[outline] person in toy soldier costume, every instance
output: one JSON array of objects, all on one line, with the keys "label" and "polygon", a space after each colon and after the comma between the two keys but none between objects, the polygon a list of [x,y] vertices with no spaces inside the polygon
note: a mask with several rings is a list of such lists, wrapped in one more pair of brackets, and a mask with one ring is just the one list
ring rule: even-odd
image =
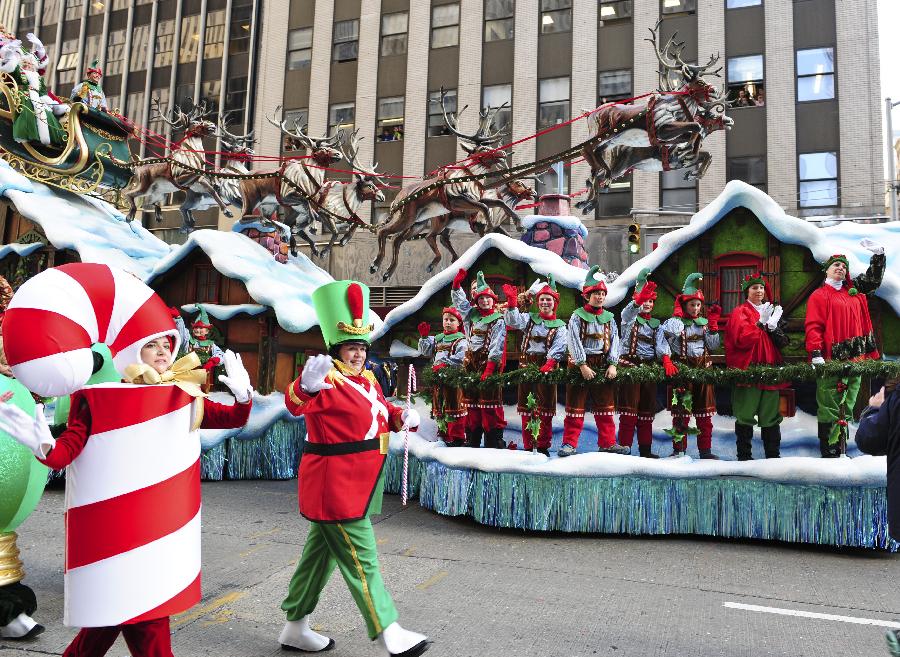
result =
[{"label": "person in toy soldier costume", "polygon": [[102,70],[99,66],[99,62],[95,59],[86,70],[84,79],[74,87],[70,97],[73,102],[80,102],[91,108],[104,111],[108,111],[107,101],[103,90],[100,84],[103,75]]},{"label": "person in toy soldier costume", "polygon": [[[826,277],[822,286],[813,292],[808,300],[805,326],[806,336],[806,349],[814,366],[830,360],[843,361],[855,361],[879,358],[866,296],[880,287],[885,270],[886,260],[883,247],[869,239],[863,239],[859,244],[872,253],[869,268],[854,280],[850,278],[848,258],[842,254],[832,255],[823,265]],[[822,458],[835,458],[846,452],[847,422],[851,418],[861,384],[861,377],[831,377],[817,377],[818,433]]]},{"label": "person in toy soldier costume", "polygon": [[[462,368],[468,344],[462,329],[463,322],[461,313],[455,307],[447,307],[442,310],[443,333],[433,337],[429,336],[431,326],[426,322],[420,323],[417,328],[420,335],[419,350],[424,356],[434,356],[433,373],[448,367],[453,368]],[[465,445],[465,418],[467,413],[461,388],[449,386],[441,383],[436,383],[433,388],[432,401],[432,418],[446,418],[446,432],[442,435],[448,447],[459,447]]]},{"label": "person in toy soldier costume", "polygon": [[[468,346],[463,366],[467,372],[480,373],[482,382],[492,374],[502,372],[505,365],[505,348],[507,329],[503,314],[496,308],[498,297],[485,280],[482,272],[477,272],[475,289],[470,303],[460,286],[468,273],[461,268],[452,282],[451,293],[453,303],[463,316],[467,332]],[[483,434],[485,447],[504,448],[503,431],[506,424],[503,409],[502,387],[497,386],[487,389],[470,388],[464,391],[467,409],[466,436],[468,447],[480,447]]]},{"label": "person in toy soldier costume", "polygon": [[630,448],[617,445],[613,418],[615,410],[615,394],[613,385],[609,382],[598,384],[593,381],[598,375],[610,381],[616,377],[619,348],[619,334],[612,313],[603,308],[607,293],[606,281],[597,277],[600,267],[595,265],[588,272],[582,287],[582,293],[587,303],[575,311],[568,322],[567,337],[570,368],[578,368],[583,378],[592,383],[587,386],[567,385],[563,441],[557,456],[565,457],[576,453],[588,401],[598,430],[598,451],[625,454],[630,453]]},{"label": "person in toy soldier costume", "polygon": [[[756,364],[776,366],[783,362],[780,350],[790,342],[781,325],[783,309],[772,301],[768,286],[760,273],[746,275],[741,284],[741,289],[746,295],[746,301],[733,310],[728,321],[725,334],[725,353],[727,366],[743,369]],[[738,460],[752,460],[753,426],[759,424],[766,458],[778,458],[780,454],[780,424],[783,418],[780,413],[780,389],[785,388],[787,384],[764,385],[738,384],[733,388],[732,399]]]},{"label": "person in toy soldier costume", "polygon": [[335,567],[339,568],[364,619],[370,639],[378,640],[386,655],[414,657],[426,651],[429,645],[426,636],[403,629],[397,622],[398,613],[384,585],[378,565],[376,542],[369,514],[381,512],[383,470],[391,430],[416,429],[420,419],[415,409],[402,409],[386,401],[373,374],[364,367],[373,326],[369,321],[369,287],[354,281],[344,280],[326,284],[313,291],[312,301],[329,354],[310,357],[299,378],[292,382],[285,393],[285,404],[292,415],[305,417],[308,431],[299,470],[299,511],[310,523],[305,545],[282,607],[288,618],[279,639],[283,649],[310,652],[326,651],[334,647],[334,641],[312,630],[308,621]]},{"label": "person in toy soldier costume", "polygon": [[[621,312],[621,342],[618,363],[620,367],[631,367],[655,362],[656,358],[656,336],[660,321],[651,316],[657,296],[655,283],[648,281],[650,269],[642,269],[638,276],[632,299]],[[657,385],[653,380],[640,383],[617,383],[617,408],[619,415],[618,444],[631,448],[636,429],[640,456],[647,458],[658,458],[652,451],[652,423],[657,411]]]},{"label": "person in toy soldier costume", "polygon": [[[537,365],[542,373],[548,373],[555,369],[566,354],[566,324],[555,315],[560,301],[554,278],[551,273],[546,283],[539,280],[521,297],[523,306],[536,302],[538,312],[523,312],[514,306],[519,297],[516,286],[504,285],[503,290],[510,305],[504,316],[508,327],[522,331],[520,366]],[[537,438],[537,450],[548,456],[552,440],[552,420],[556,413],[557,397],[556,385],[551,383],[521,383],[518,387],[518,400],[517,411],[522,417],[522,433],[524,450],[534,449],[534,437],[527,427],[529,411],[527,407],[528,394],[534,394],[541,424]]]},{"label": "person in toy soldier costume", "polygon": [[[694,367],[708,368],[712,366],[710,352],[718,348],[721,342],[718,323],[721,316],[721,307],[715,304],[709,306],[706,318],[701,315],[704,303],[704,295],[698,286],[702,280],[702,273],[692,273],[686,279],[681,294],[676,296],[672,317],[664,322],[657,332],[657,352],[661,358],[667,376],[673,376],[678,373],[678,363]],[[718,459],[712,452],[712,417],[716,411],[714,386],[710,384],[692,384],[684,386],[676,386],[674,390],[677,402],[672,404],[673,430],[673,456],[681,456],[686,452],[688,428],[691,415],[695,417],[698,431],[697,444],[701,459]]]}]

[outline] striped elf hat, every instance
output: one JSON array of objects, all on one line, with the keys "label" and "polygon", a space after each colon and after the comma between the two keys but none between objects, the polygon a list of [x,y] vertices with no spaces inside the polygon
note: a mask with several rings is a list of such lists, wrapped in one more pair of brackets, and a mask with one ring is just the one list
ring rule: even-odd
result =
[{"label": "striped elf hat", "polygon": [[68,395],[83,387],[92,374],[94,362],[91,346],[101,342],[109,348],[115,366],[121,375],[128,365],[140,362],[140,351],[144,344],[159,337],[170,336],[173,340],[173,353],[177,353],[180,337],[165,303],[152,289],[130,273],[102,264],[74,263],[46,270],[31,278],[17,290],[4,316],[3,325],[3,346],[14,376],[33,392],[44,397]]}]

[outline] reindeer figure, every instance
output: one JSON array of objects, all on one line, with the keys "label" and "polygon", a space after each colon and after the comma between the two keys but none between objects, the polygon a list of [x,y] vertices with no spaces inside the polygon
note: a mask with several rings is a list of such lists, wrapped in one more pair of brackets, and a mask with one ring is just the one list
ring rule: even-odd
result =
[{"label": "reindeer figure", "polygon": [[308,151],[308,157],[286,160],[278,170],[258,178],[241,180],[242,217],[250,217],[257,206],[271,196],[290,213],[285,222],[291,227],[292,235],[297,234],[310,244],[314,254],[318,255],[314,242],[304,229],[312,221],[318,217],[307,198],[313,199],[313,206],[323,202],[327,192],[324,169],[340,161],[344,157],[337,147],[343,134],[339,131],[330,137],[318,139],[310,137],[305,133],[306,127],[298,127],[296,120],[290,129],[285,121],[278,122],[267,116],[267,120],[297,142]]},{"label": "reindeer figure", "polygon": [[203,137],[215,134],[216,125],[207,119],[210,112],[203,103],[193,107],[186,115],[177,105],[173,111],[171,118],[162,112],[158,98],[153,98],[153,108],[158,116],[175,130],[184,130],[183,137],[173,150],[168,161],[156,164],[143,164],[135,168],[130,182],[123,192],[129,203],[128,221],[133,220],[137,211],[136,199],[146,197],[148,202],[154,206],[156,222],[162,222],[161,205],[168,193],[192,189],[209,195],[228,218],[233,216],[207,173],[207,164],[204,155]]},{"label": "reindeer figure", "polygon": [[[593,211],[597,202],[597,192],[632,169],[655,171],[686,169],[685,180],[703,177],[710,160],[709,154],[701,149],[703,137],[717,130],[730,128],[734,121],[724,113],[728,106],[727,91],[724,85],[718,91],[705,81],[703,76],[719,76],[722,68],[712,69],[719,61],[719,55],[712,55],[706,65],[685,64],[681,56],[685,43],[676,42],[674,34],[660,50],[657,42],[659,21],[647,41],[652,44],[661,68],[659,73],[660,91],[652,95],[645,105],[627,105],[611,104],[603,106],[592,115],[596,135],[604,137],[597,144],[584,146],[583,155],[591,167],[591,178],[587,181],[591,191],[586,199],[575,204],[586,213]],[[681,82],[674,89],[671,79],[677,76]]]},{"label": "reindeer figure", "polygon": [[[234,135],[227,130],[227,116],[220,119],[217,126],[223,149],[226,153],[223,166],[216,170],[213,178],[215,186],[223,200],[229,205],[241,208],[240,180],[235,178],[221,177],[215,174],[244,175],[249,173],[247,164],[255,153],[252,147],[256,140],[252,137],[254,131],[242,136]],[[216,204],[210,195],[196,189],[196,185],[187,190],[185,199],[179,207],[183,221],[181,232],[188,233],[194,229],[195,225],[193,211],[208,209]]]},{"label": "reindeer figure", "polygon": [[472,134],[465,134],[458,129],[458,119],[466,107],[455,114],[447,114],[444,92],[441,88],[441,104],[443,116],[448,129],[461,140],[461,146],[470,156],[466,161],[450,170],[442,171],[439,176],[406,186],[400,191],[392,204],[387,222],[377,230],[378,252],[370,268],[371,273],[378,271],[385,256],[387,238],[393,236],[393,260],[382,276],[385,281],[392,275],[397,265],[399,250],[403,242],[422,230],[424,223],[432,217],[456,212],[468,215],[480,213],[486,225],[492,223],[489,214],[490,208],[499,208],[511,216],[516,214],[494,194],[486,194],[484,186],[478,181],[454,181],[459,178],[508,170],[506,159],[510,153],[496,147],[502,137],[502,130],[493,130],[494,116],[507,105],[494,108],[489,107],[481,111],[478,129]]}]

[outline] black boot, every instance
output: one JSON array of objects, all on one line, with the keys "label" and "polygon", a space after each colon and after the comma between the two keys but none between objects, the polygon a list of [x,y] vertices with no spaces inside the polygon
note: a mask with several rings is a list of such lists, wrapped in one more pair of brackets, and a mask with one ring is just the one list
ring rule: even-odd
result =
[{"label": "black boot", "polygon": [[770,427],[762,427],[761,432],[766,458],[780,458],[780,443],[781,439],[780,426],[776,424]]},{"label": "black boot", "polygon": [[820,450],[822,458],[838,458],[840,455],[840,449],[838,444],[830,445],[829,440],[832,428],[832,423],[819,423],[818,425],[818,436],[820,444]]},{"label": "black boot", "polygon": [[651,446],[639,446],[639,456],[645,458],[654,459],[658,459],[659,457],[651,452]]},{"label": "black boot", "polygon": [[473,447],[477,448],[481,446],[482,436],[483,432],[481,428],[477,428],[479,429],[466,430],[466,445],[469,447]]},{"label": "black boot", "polygon": [[699,453],[700,459],[709,460],[719,460],[719,457],[712,452],[710,448],[706,450],[700,450]]},{"label": "black boot", "polygon": [[503,438],[503,428],[495,428],[485,432],[484,445],[487,448],[494,448],[498,449],[505,448],[505,444]]},{"label": "black boot", "polygon": [[[737,459],[740,461],[752,460],[752,448],[753,426],[735,422],[735,428],[737,455]],[[777,455],[777,447],[776,452]]]}]

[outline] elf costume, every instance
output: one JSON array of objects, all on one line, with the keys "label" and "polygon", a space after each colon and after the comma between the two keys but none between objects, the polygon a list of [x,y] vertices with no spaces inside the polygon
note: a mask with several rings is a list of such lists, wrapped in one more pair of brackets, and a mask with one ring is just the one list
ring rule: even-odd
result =
[{"label": "elf costume", "polygon": [[104,111],[108,111],[107,101],[103,90],[100,84],[100,80],[102,77],[102,70],[99,66],[99,62],[95,59],[86,70],[85,74],[85,78],[74,87],[70,97],[73,102],[80,102],[91,108]]},{"label": "elf costume", "polygon": [[[437,382],[433,387],[431,417],[446,419],[446,430],[442,436],[448,447],[464,446],[466,438],[465,427],[466,408],[462,389]],[[462,367],[468,345],[465,334],[459,331],[447,334],[441,333],[433,337],[428,335],[429,325],[423,322],[419,327],[421,336],[418,345],[419,350],[425,357],[434,356],[432,371],[437,372],[445,368],[458,368]],[[449,316],[456,319],[458,328],[462,329],[463,321],[461,313],[453,306],[442,309],[442,316]]]},{"label": "elf costume", "polygon": [[199,304],[195,304],[198,314],[192,323],[190,333],[188,333],[184,322],[176,308],[171,309],[181,340],[182,349],[184,353],[196,353],[200,360],[201,365],[208,373],[206,382],[203,390],[208,393],[213,384],[213,373],[216,367],[221,364],[224,353],[220,347],[208,337],[213,326],[210,321],[206,309]]},{"label": "elf costume", "polygon": [[[66,467],[65,624],[82,628],[62,655],[69,657],[103,656],[122,631],[133,656],[170,657],[169,616],[184,611],[200,601],[200,427],[229,428],[243,425],[249,416],[251,389],[247,373],[233,354],[225,354],[229,377],[222,377],[239,403],[228,407],[205,399],[197,383],[206,377],[194,355],[176,362],[163,374],[140,360],[142,347],[156,338],[168,337],[174,354],[179,335],[163,302],[150,288],[126,272],[103,265],[80,263],[61,266],[38,274],[20,287],[4,318],[4,346],[15,376],[27,387],[43,396],[73,393],[67,429],[54,441],[39,406],[33,421],[16,408],[0,403],[1,428],[34,451],[39,460],[54,469]],[[83,385],[98,366],[90,347],[100,342],[109,347],[113,363],[127,382]]]},{"label": "elf costume", "polygon": [[[300,513],[311,522],[305,545],[282,607],[288,619],[279,640],[284,648],[317,653],[332,648],[335,642],[309,629],[309,618],[335,567],[339,568],[365,621],[370,639],[378,638],[388,654],[409,657],[423,653],[429,647],[425,636],[403,630],[396,621],[399,615],[384,585],[378,565],[376,542],[369,514],[381,512],[383,469],[391,430],[399,431],[405,423],[412,428],[418,427],[418,414],[413,410],[403,410],[386,401],[372,372],[354,369],[340,359],[321,355],[308,360],[300,377],[290,384],[285,394],[285,404],[292,415],[305,417],[308,430],[298,475]],[[373,326],[369,321],[369,287],[357,282],[346,280],[326,284],[313,291],[312,301],[326,345],[333,356],[340,354],[343,346],[355,345],[368,347]]]},{"label": "elf costume", "polygon": [[[783,330],[781,321],[782,307],[773,304],[768,285],[760,273],[746,275],[741,284],[741,289],[746,295],[753,285],[765,286],[765,295],[761,304],[754,304],[749,298],[733,310],[728,320],[725,333],[725,354],[727,367],[746,369],[751,365],[780,365],[783,361],[780,349],[787,345],[789,340]],[[789,384],[762,385],[736,384],[732,393],[732,404],[735,417],[735,434],[738,460],[751,460],[753,428],[754,424],[759,424],[766,458],[778,458],[780,454],[780,424],[783,418],[780,413],[780,390]]]},{"label": "elf costume", "polygon": [[[873,253],[868,269],[854,280],[850,278],[848,258],[842,254],[834,254],[823,264],[823,270],[828,271],[831,266],[841,262],[845,273],[842,281],[826,277],[822,286],[813,292],[808,300],[805,326],[806,336],[806,349],[814,366],[830,360],[853,361],[879,358],[866,295],[875,291],[881,284],[886,264],[884,248],[869,240],[863,240],[861,244]],[[851,419],[861,382],[861,376],[846,377],[821,377],[816,380],[818,432],[821,456],[830,459],[846,452],[847,422]]]},{"label": "elf costume", "polygon": [[[705,301],[702,291],[697,287],[702,279],[702,273],[692,273],[686,278],[682,292],[675,299],[673,317],[665,321],[658,330],[656,347],[668,377],[678,373],[677,363],[704,368],[712,367],[710,352],[718,348],[721,342],[718,325],[721,309],[716,306],[710,306],[707,319],[698,314],[692,317],[687,312],[687,304],[692,300]],[[691,415],[695,416],[698,434],[697,443],[701,459],[717,459],[711,450],[712,438],[712,416],[716,413],[715,392],[713,384],[694,384],[676,386],[670,391],[669,398],[674,398],[671,409],[673,420],[673,456],[683,455],[686,450]]]},{"label": "elf costume", "polygon": [[[613,383],[605,382],[606,371],[617,364],[619,351],[619,333],[612,313],[588,302],[574,312],[568,323],[567,340],[570,368],[590,367],[595,373],[595,378],[587,385],[583,386],[570,384],[566,386],[566,401],[563,438],[563,444],[558,453],[560,457],[570,456],[576,452],[589,403],[598,431],[598,451],[622,454],[630,453],[630,449],[616,444],[614,417],[615,407],[615,395]],[[602,291],[605,295],[607,288],[604,280],[595,276],[601,267],[595,265],[588,272],[582,287],[582,293],[585,300],[589,300],[592,292]]]},{"label": "elf costume", "polygon": [[[643,309],[645,303],[651,308],[657,297],[656,284],[648,281],[650,269],[643,269],[639,274],[632,299],[621,312],[621,341],[618,363],[620,367],[631,367],[652,363],[656,360],[656,346],[657,332],[660,322]],[[631,447],[636,429],[640,457],[657,458],[652,452],[652,423],[657,411],[657,382],[648,381],[640,383],[617,383],[617,408],[619,415],[618,443],[623,446]]]},{"label": "elf costume", "polygon": [[[500,373],[504,370],[506,353],[505,349],[507,329],[503,313],[496,309],[498,297],[485,280],[482,271],[477,273],[471,304],[460,286],[466,275],[466,270],[460,269],[454,279],[451,290],[453,303],[463,316],[468,340],[468,348],[464,361],[464,369],[468,372],[481,374],[482,380],[495,373]],[[506,422],[504,417],[502,389],[500,385],[489,388],[471,388],[464,390],[467,409],[466,434],[468,447],[480,447],[483,434],[485,447],[504,448],[503,432]],[[478,302],[483,297],[487,298],[486,308],[482,308]]]},{"label": "elf costume", "polygon": [[[545,284],[538,283],[531,288],[538,288],[533,296],[537,304],[543,295],[552,298],[552,310],[545,312],[541,311],[523,312],[511,303],[519,297],[514,286],[504,286],[504,291],[511,304],[504,315],[507,327],[522,331],[520,368],[531,364],[537,365],[542,373],[547,373],[555,369],[566,353],[567,332],[566,324],[555,316],[560,299],[552,273]],[[551,383],[520,383],[518,387],[518,398],[517,411],[522,418],[523,445],[525,450],[532,450],[534,446],[534,437],[527,425],[530,413],[527,407],[529,394],[534,395],[537,402],[536,411],[539,415],[540,426],[537,438],[537,450],[548,456],[552,440],[552,421],[556,413],[557,397],[557,386]]]}]

